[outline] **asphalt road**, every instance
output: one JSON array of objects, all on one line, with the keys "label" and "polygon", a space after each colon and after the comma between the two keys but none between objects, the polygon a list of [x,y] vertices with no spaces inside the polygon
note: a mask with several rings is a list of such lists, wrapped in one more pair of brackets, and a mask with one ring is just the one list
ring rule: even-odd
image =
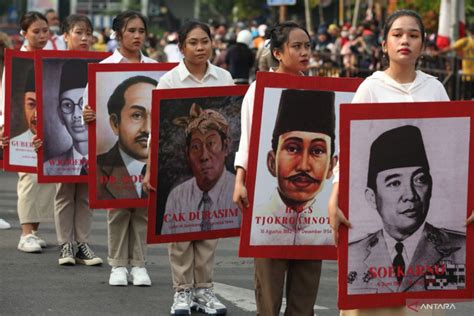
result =
[{"label": "asphalt road", "polygon": [[[108,285],[110,267],[105,264],[99,267],[73,266],[58,266],[59,249],[56,245],[56,238],[53,220],[41,224],[39,232],[49,245],[41,254],[25,254],[16,249],[21,232],[16,211],[17,196],[16,192],[17,174],[0,172],[0,217],[6,220],[12,225],[12,229],[0,231],[0,315],[164,315],[168,315],[172,301],[173,293],[166,245],[150,245],[148,252],[148,270],[153,283],[149,288],[129,286],[125,287],[113,287]],[[227,238],[220,241],[216,257],[214,277],[216,292],[228,309],[228,315],[255,315],[255,303],[253,295],[253,259],[237,257],[238,238]],[[315,314],[320,315],[338,315],[336,292],[336,280],[337,268],[334,262],[327,261],[323,265],[323,270]],[[97,255],[105,260],[107,252],[106,217],[104,211],[98,209],[95,213],[90,241]],[[192,315],[203,315],[198,312]]]}]

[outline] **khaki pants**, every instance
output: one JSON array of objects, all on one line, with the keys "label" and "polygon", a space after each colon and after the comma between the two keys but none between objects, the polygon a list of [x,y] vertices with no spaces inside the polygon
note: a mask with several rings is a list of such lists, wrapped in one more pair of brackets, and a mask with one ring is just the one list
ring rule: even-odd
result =
[{"label": "khaki pants", "polygon": [[108,263],[113,267],[125,266],[130,265],[138,267],[144,267],[147,248],[146,242],[147,222],[148,220],[146,208],[131,208],[129,209],[113,209],[108,211]]},{"label": "khaki pants", "polygon": [[89,235],[90,235],[93,211],[88,207],[88,187],[86,183],[58,183],[56,185],[55,208],[54,215],[57,238],[59,245],[61,245],[67,242],[88,242]]},{"label": "khaki pants", "polygon": [[53,216],[53,204],[55,192],[55,184],[38,184],[36,174],[26,173],[18,173],[19,177],[17,186],[18,200],[18,205],[17,207],[20,224],[38,223],[51,220]]},{"label": "khaki pants", "polygon": [[285,282],[285,273],[286,275],[286,298],[287,306],[285,312],[285,316],[305,316],[314,315],[314,306],[316,299],[319,285],[322,262],[321,260],[298,260],[255,258],[255,291],[257,307],[257,314],[261,316],[278,316],[280,312],[283,295],[283,289]]},{"label": "khaki pants", "polygon": [[212,287],[215,252],[218,243],[218,239],[213,239],[211,240],[199,240],[187,242],[178,242],[170,243],[169,248],[169,259],[171,267],[173,283],[173,288],[177,291],[192,288],[208,288]]}]

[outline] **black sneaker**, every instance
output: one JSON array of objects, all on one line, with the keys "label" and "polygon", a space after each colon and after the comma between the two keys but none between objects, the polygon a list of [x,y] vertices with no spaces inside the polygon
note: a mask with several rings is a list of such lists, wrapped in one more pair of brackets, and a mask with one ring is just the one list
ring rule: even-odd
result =
[{"label": "black sneaker", "polygon": [[96,256],[92,250],[87,243],[78,243],[78,250],[75,256],[76,259],[78,263],[90,266],[95,265],[99,265],[103,263],[102,259]]},{"label": "black sneaker", "polygon": [[60,246],[60,251],[59,264],[62,265],[74,265],[75,263],[74,255],[73,246],[71,242],[67,242]]}]

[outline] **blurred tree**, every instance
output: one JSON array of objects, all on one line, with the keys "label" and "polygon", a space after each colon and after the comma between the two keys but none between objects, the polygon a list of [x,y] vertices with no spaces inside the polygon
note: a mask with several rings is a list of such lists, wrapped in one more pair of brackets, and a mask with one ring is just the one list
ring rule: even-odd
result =
[{"label": "blurred tree", "polygon": [[[403,0],[397,0],[397,8],[401,9],[402,8],[412,9],[418,12],[422,16],[424,24],[426,28],[427,32],[437,32],[438,24],[438,14],[440,9],[441,1],[412,0],[411,1]],[[474,23],[474,0],[464,0],[465,9],[465,13],[466,23],[470,24]]]},{"label": "blurred tree", "polygon": [[204,21],[213,20],[222,23],[237,20],[250,20],[260,16],[266,7],[266,0],[235,0],[231,1],[213,0],[200,0],[201,9],[200,7],[201,16],[200,19]]},{"label": "blurred tree", "polygon": [[474,22],[474,0],[465,0],[465,9],[466,19],[466,23],[473,24]]},{"label": "blurred tree", "polygon": [[234,9],[236,14],[235,18],[240,20],[245,19],[253,19],[261,15],[263,9],[266,5],[266,0],[234,0]]},{"label": "blurred tree", "polygon": [[233,7],[233,1],[205,0],[200,0],[200,7],[201,5],[200,11],[201,15],[200,18],[202,21],[213,20],[220,22],[224,22],[230,20]]},{"label": "blurred tree", "polygon": [[417,0],[413,0],[409,1],[405,0],[398,0],[397,3],[397,8],[400,9],[404,8],[409,9],[415,10],[421,14],[423,14],[429,11],[432,11],[439,12],[440,6],[441,1],[435,1]]}]

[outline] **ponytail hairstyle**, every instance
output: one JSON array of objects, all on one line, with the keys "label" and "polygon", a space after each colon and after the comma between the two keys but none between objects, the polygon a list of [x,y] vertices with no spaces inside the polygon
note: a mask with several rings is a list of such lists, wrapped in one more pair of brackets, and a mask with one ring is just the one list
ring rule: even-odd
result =
[{"label": "ponytail hairstyle", "polygon": [[278,62],[278,61],[273,54],[274,50],[278,50],[282,52],[285,44],[289,42],[289,36],[290,32],[294,29],[300,29],[304,31],[308,36],[308,38],[311,38],[307,30],[303,27],[294,22],[290,21],[285,21],[287,22],[279,23],[272,27],[268,32],[268,38],[270,41],[270,49],[271,55],[274,61]]},{"label": "ponytail hairstyle", "polygon": [[115,33],[118,41],[121,41],[123,35],[122,33],[123,31],[127,26],[130,20],[137,18],[141,19],[144,25],[145,29],[145,33],[148,33],[147,24],[147,19],[140,13],[136,11],[128,10],[117,15],[113,20],[112,25],[112,29]]}]

